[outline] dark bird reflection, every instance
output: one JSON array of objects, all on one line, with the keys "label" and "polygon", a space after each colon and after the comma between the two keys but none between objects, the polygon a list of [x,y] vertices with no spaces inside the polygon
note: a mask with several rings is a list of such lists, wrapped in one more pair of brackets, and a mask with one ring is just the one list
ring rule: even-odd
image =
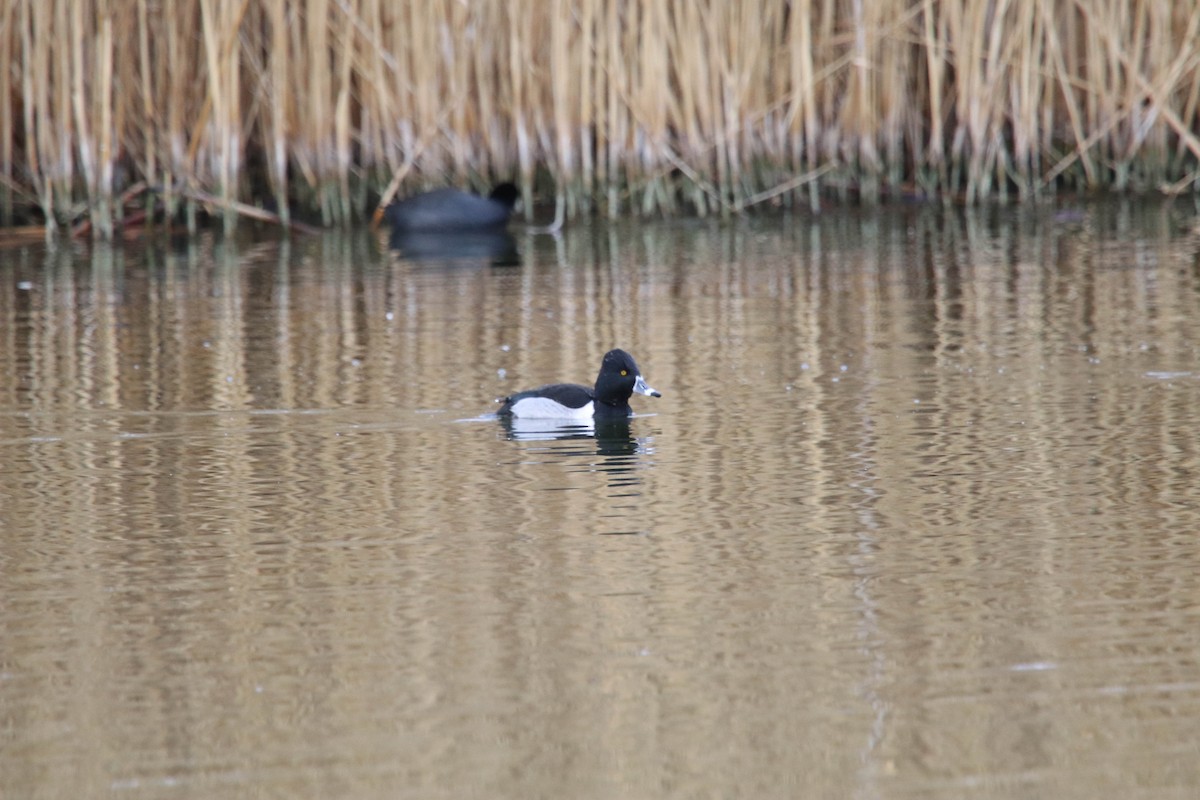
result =
[{"label": "dark bird reflection", "polygon": [[516,240],[505,228],[494,228],[481,230],[455,231],[407,231],[393,228],[389,240],[389,247],[405,258],[414,261],[437,263],[476,262],[486,262],[493,266],[519,266],[521,262]]},{"label": "dark bird reflection", "polygon": [[556,443],[538,450],[546,459],[567,462],[584,471],[609,473],[611,487],[632,486],[642,483],[636,473],[642,458],[648,451],[644,442],[633,436],[630,419],[602,420],[566,420],[526,419],[504,416],[499,418],[509,440],[521,442]]}]

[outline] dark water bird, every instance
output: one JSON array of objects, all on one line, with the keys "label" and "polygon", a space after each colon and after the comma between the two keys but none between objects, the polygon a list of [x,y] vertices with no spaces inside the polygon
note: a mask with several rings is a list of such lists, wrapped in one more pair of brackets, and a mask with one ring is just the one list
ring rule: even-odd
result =
[{"label": "dark water bird", "polygon": [[415,195],[390,205],[385,209],[385,217],[395,231],[441,231],[445,232],[499,228],[506,224],[520,195],[519,189],[511,183],[502,183],[495,187],[487,198],[457,189],[443,188]]},{"label": "dark water bird", "polygon": [[499,415],[531,419],[601,419],[626,418],[633,414],[628,402],[633,393],[661,398],[661,394],[646,384],[634,359],[625,350],[613,349],[604,355],[594,387],[572,384],[551,384],[514,394],[504,399]]}]

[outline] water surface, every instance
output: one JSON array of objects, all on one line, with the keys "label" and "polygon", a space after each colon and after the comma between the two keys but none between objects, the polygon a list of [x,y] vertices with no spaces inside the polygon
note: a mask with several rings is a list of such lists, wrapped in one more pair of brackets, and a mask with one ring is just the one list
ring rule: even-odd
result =
[{"label": "water surface", "polygon": [[[558,239],[515,232],[513,240],[447,254],[362,233],[293,240],[203,238],[184,244],[0,252],[0,788],[5,797],[531,797],[1192,798],[1200,786],[1200,397],[1200,233],[1193,213],[1171,206],[1115,203],[1056,219],[1050,207],[969,216],[926,210],[743,221],[575,226]],[[585,430],[505,425],[489,416],[497,396],[553,380],[591,382],[605,350],[626,347],[663,398],[636,397],[630,423]]]}]

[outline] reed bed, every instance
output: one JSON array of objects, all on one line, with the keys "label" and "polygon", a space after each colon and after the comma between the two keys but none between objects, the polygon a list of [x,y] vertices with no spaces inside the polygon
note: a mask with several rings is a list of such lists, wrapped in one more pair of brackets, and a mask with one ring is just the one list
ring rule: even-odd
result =
[{"label": "reed bed", "polygon": [[42,217],[50,228],[87,216],[98,235],[111,236],[136,195],[192,221],[200,209],[233,219],[249,204],[345,225],[369,214],[380,197],[446,183],[482,188],[494,180],[516,178],[529,197],[554,198],[568,214],[734,214],[760,204],[818,207],[827,197],[875,202],[902,194],[972,203],[1071,189],[1198,191],[1200,161],[1200,5],[1162,0],[852,0],[696,0],[477,0],[10,0],[0,11],[0,126],[0,223]]}]

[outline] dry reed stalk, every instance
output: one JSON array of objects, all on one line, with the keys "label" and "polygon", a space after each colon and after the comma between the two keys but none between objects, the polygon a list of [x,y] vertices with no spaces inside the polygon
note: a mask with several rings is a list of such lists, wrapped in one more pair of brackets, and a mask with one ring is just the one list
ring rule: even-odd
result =
[{"label": "dry reed stalk", "polygon": [[[40,205],[47,217],[47,231],[53,231],[57,225],[54,215],[46,212],[50,211],[52,204],[41,163],[41,153],[44,149],[42,115],[47,102],[48,91],[45,86],[45,80],[48,73],[47,49],[34,47],[34,14],[29,4],[24,4],[20,6],[21,15],[18,23],[21,37],[20,48],[22,59],[27,66],[22,75],[23,118],[25,131],[25,146],[26,165],[32,185]],[[45,3],[37,8],[45,9]]]},{"label": "dry reed stalk", "polygon": [[521,33],[533,27],[534,18],[532,2],[515,3],[509,8],[507,37],[508,57],[508,75],[510,90],[507,94],[510,98],[518,163],[522,182],[527,185],[532,184],[535,165],[534,142],[536,127],[526,115],[533,107],[536,88],[528,82],[530,64],[534,62],[530,39]]},{"label": "dry reed stalk", "polygon": [[[114,137],[114,117],[121,117],[122,100],[114,96],[113,86],[114,58],[114,8],[108,0],[101,0],[93,7],[82,1],[72,4],[71,29],[72,86],[71,91],[75,116],[75,126],[79,136],[78,149],[93,224],[104,239],[112,238],[114,227],[114,186],[113,175],[115,164]],[[94,40],[86,36],[94,27],[96,32]]]},{"label": "dry reed stalk", "polygon": [[[384,161],[383,129],[379,108],[387,103],[384,87],[387,82],[387,64],[390,54],[385,51],[376,33],[383,26],[381,0],[363,0],[355,15],[351,16],[351,10],[345,0],[339,0],[339,9],[351,18],[357,39],[354,45],[356,78],[359,83],[359,91],[362,97],[358,129],[358,139],[361,163],[367,169]],[[272,0],[281,5],[283,0]]]},{"label": "dry reed stalk", "polygon": [[703,58],[708,60],[708,64],[700,63],[698,71],[703,74],[708,104],[709,113],[706,122],[705,129],[714,146],[715,158],[716,183],[719,195],[723,203],[728,203],[733,194],[731,167],[728,150],[728,127],[725,123],[729,110],[725,93],[729,67],[726,53],[722,52],[720,37],[722,26],[711,6],[698,4],[696,26],[700,31],[700,41],[704,42]]},{"label": "dry reed stalk", "polygon": [[280,225],[304,233],[318,233],[319,229],[294,221],[284,220],[281,215],[275,214],[250,205],[218,197],[199,190],[184,187],[181,192],[203,204],[219,207],[228,211],[248,218]]},{"label": "dry reed stalk", "polygon": [[[231,57],[234,45],[223,40],[231,38],[230,17],[240,17],[237,6],[244,12],[244,4],[235,0],[200,0],[201,23],[200,32],[204,50],[204,62],[208,78],[205,105],[197,125],[193,130],[189,161],[207,156],[208,167],[204,174],[216,182],[217,195],[227,204],[236,197],[236,183],[240,161],[241,144],[237,121],[240,104],[240,88],[237,83],[239,62]],[[227,210],[224,216],[226,230],[234,227],[236,216]]]},{"label": "dry reed stalk", "polygon": [[863,0],[852,0],[852,68],[849,74],[846,102],[842,112],[839,126],[844,136],[844,158],[857,168],[864,196],[873,202],[878,197],[878,189],[874,177],[879,168],[879,158],[871,140],[871,133],[878,124],[874,116],[875,75],[868,52],[868,36],[873,29],[868,20],[863,8]]},{"label": "dry reed stalk", "polygon": [[[1100,140],[1103,157],[1115,170],[1115,178],[1118,188],[1124,188],[1128,178],[1127,172],[1122,168],[1120,152],[1129,149],[1129,128],[1116,121],[1123,117],[1122,109],[1129,109],[1131,102],[1136,102],[1130,77],[1117,60],[1121,46],[1128,42],[1136,47],[1137,43],[1127,41],[1134,26],[1133,20],[1140,16],[1141,3],[1136,3],[1129,7],[1115,8],[1111,0],[1094,3],[1090,11],[1079,9],[1092,18],[1089,30],[1094,50],[1104,54],[1103,58],[1093,60],[1096,65],[1089,70],[1093,77],[1093,85],[1097,89],[1092,93],[1097,127],[1109,120],[1113,120],[1109,135]],[[1107,36],[1109,26],[1121,34],[1119,38]]]},{"label": "dry reed stalk", "polygon": [[659,190],[660,182],[653,173],[662,158],[662,148],[666,144],[670,93],[670,79],[666,54],[660,47],[667,22],[661,3],[647,3],[627,20],[627,40],[620,50],[626,54],[629,69],[623,73],[624,81],[620,86],[621,110],[630,137],[626,147],[632,149],[631,158],[624,168],[631,188],[631,204],[634,188],[640,194],[639,211],[644,214],[652,212],[661,196]]},{"label": "dry reed stalk", "polygon": [[[1135,78],[1139,87],[1148,99],[1155,114],[1160,114],[1170,130],[1179,137],[1180,145],[1190,151],[1194,157],[1200,159],[1200,140],[1195,133],[1196,126],[1187,122],[1186,117],[1182,118],[1173,110],[1172,95],[1187,94],[1178,88],[1187,73],[1193,74],[1193,84],[1200,73],[1200,53],[1181,51],[1168,63],[1161,63],[1159,85],[1153,84],[1139,73]],[[1183,41],[1200,41],[1200,8],[1192,8],[1183,35]],[[1139,136],[1148,136],[1156,130],[1152,125],[1142,122],[1139,126]],[[1160,126],[1157,130],[1158,149],[1165,151],[1164,130]],[[1164,19],[1159,22],[1160,29],[1174,29],[1169,20]],[[1160,57],[1167,54],[1160,52]]]},{"label": "dry reed stalk", "polygon": [[575,120],[580,150],[580,177],[577,193],[570,196],[570,214],[583,213],[591,210],[591,199],[596,189],[596,164],[594,156],[596,119],[599,76],[595,65],[598,17],[597,0],[581,0],[579,11],[579,36],[576,44],[579,118]]},{"label": "dry reed stalk", "polygon": [[323,185],[327,175],[322,157],[322,136],[332,115],[329,105],[327,54],[324,47],[328,30],[326,23],[327,5],[323,0],[306,0],[294,5],[296,16],[287,27],[290,74],[288,74],[289,94],[295,96],[295,118],[290,140],[291,158],[296,169],[312,193],[309,198],[316,206],[324,223],[331,223],[331,210]]},{"label": "dry reed stalk", "polygon": [[474,131],[479,123],[472,111],[473,104],[467,100],[472,96],[473,63],[469,51],[478,44],[475,36],[456,37],[455,32],[475,30],[476,11],[468,4],[451,4],[449,22],[441,25],[439,30],[446,67],[444,74],[447,79],[446,96],[461,99],[452,106],[449,117],[449,126],[452,133],[448,146],[455,182],[462,182],[470,173],[473,165],[481,155],[476,146]]},{"label": "dry reed stalk", "polygon": [[336,6],[325,2],[309,4],[314,16],[307,27],[311,35],[319,32],[320,46],[315,43],[309,66],[324,73],[320,89],[323,94],[321,104],[329,116],[322,121],[314,121],[310,137],[317,167],[322,212],[326,224],[346,224],[352,219],[350,178],[352,145],[351,112],[354,54],[354,23],[358,16],[357,4],[351,0],[339,0]]},{"label": "dry reed stalk", "polygon": [[605,47],[604,52],[606,87],[603,109],[604,156],[602,166],[602,178],[607,188],[606,206],[608,216],[615,219],[620,213],[621,158],[626,146],[626,118],[622,108],[621,98],[626,84],[626,64],[621,55],[623,50],[621,17],[622,5],[617,3],[608,3],[606,18],[603,25]]},{"label": "dry reed stalk", "polygon": [[57,229],[59,196],[58,187],[63,175],[70,175],[73,154],[70,150],[62,151],[59,145],[60,133],[69,123],[69,118],[62,128],[55,125],[65,94],[60,88],[62,59],[52,57],[50,38],[63,9],[61,4],[43,3],[24,9],[21,27],[23,60],[30,65],[23,81],[25,102],[26,144],[26,162],[31,181],[47,220],[47,231],[52,232]]},{"label": "dry reed stalk", "polygon": [[[723,202],[721,179],[722,170],[714,175],[714,168],[721,155],[712,153],[720,148],[720,141],[710,137],[709,124],[715,117],[719,104],[719,94],[711,73],[705,66],[705,54],[711,51],[711,43],[705,40],[708,35],[700,7],[689,4],[673,9],[670,26],[666,33],[671,46],[670,62],[673,66],[672,88],[677,88],[680,97],[676,105],[676,128],[680,133],[680,141],[671,143],[671,151],[679,153],[673,164],[693,183],[692,200],[698,213],[703,215],[721,207]],[[705,47],[686,46],[686,42],[705,42]],[[711,141],[711,147],[696,147],[699,142]]]},{"label": "dry reed stalk", "polygon": [[[811,0],[801,0],[792,7],[786,40],[790,57],[791,83],[785,96],[789,98],[789,131],[791,142],[790,164],[793,170],[805,169],[811,172],[818,167],[820,132],[817,99],[819,88],[816,77]],[[814,213],[820,209],[818,186],[814,180],[808,184],[808,206]]]},{"label": "dry reed stalk", "polygon": [[944,16],[935,13],[934,0],[924,0],[922,11],[924,60],[927,78],[927,102],[929,125],[928,141],[921,158],[914,158],[914,163],[924,165],[931,174],[915,176],[922,187],[931,190],[942,189],[948,185],[946,170],[945,133],[946,112],[944,105],[949,69]]},{"label": "dry reed stalk", "polygon": [[35,4],[34,40],[35,58],[44,63],[46,72],[40,76],[39,99],[42,103],[39,113],[40,162],[43,170],[43,208],[57,219],[70,217],[71,186],[73,182],[75,153],[72,147],[65,146],[64,137],[73,137],[69,91],[70,56],[68,47],[51,48],[50,44],[56,37],[66,35],[68,6],[62,2]]},{"label": "dry reed stalk", "polygon": [[733,212],[738,213],[757,182],[754,153],[762,146],[752,130],[766,115],[758,110],[770,107],[770,99],[758,92],[767,81],[763,61],[758,55],[763,46],[764,36],[770,41],[775,39],[776,19],[781,6],[760,0],[759,4],[750,3],[722,5],[725,17],[723,48],[729,56],[722,72],[722,120],[726,136],[726,157],[730,165],[731,189],[730,203]]},{"label": "dry reed stalk", "polygon": [[269,178],[277,209],[284,224],[290,222],[288,166],[292,88],[288,79],[291,62],[290,42],[287,34],[289,23],[288,7],[284,0],[264,0],[266,21],[270,31],[266,89],[269,112],[266,118],[267,130],[265,134],[267,141],[266,160]]},{"label": "dry reed stalk", "polygon": [[571,48],[572,23],[566,0],[555,0],[554,9],[550,16],[549,52],[551,108],[552,112],[553,170],[556,200],[561,202],[577,178],[577,158],[574,120],[578,115],[571,77],[575,74]]},{"label": "dry reed stalk", "polygon": [[129,75],[127,81],[131,86],[140,84],[141,115],[139,131],[141,135],[137,147],[129,146],[130,155],[139,165],[140,171],[146,182],[152,185],[159,183],[158,166],[158,153],[159,139],[156,133],[156,126],[150,122],[157,120],[156,73],[153,66],[156,62],[150,48],[150,14],[147,0],[137,0],[138,59],[136,63],[137,69]]},{"label": "dry reed stalk", "polygon": [[[170,165],[163,183],[168,213],[174,209],[174,187],[201,184],[208,185],[212,175],[200,169],[200,150],[207,140],[206,126],[211,111],[212,89],[207,85],[213,76],[199,68],[205,61],[207,53],[203,37],[195,35],[203,12],[199,0],[165,0],[166,16],[177,23],[167,25],[169,81],[166,103],[168,108],[167,151],[170,155]],[[195,231],[197,207],[186,197],[187,203],[184,209],[189,230]]]},{"label": "dry reed stalk", "polygon": [[[0,185],[0,226],[11,226],[13,222],[13,164],[15,130],[14,123],[14,116],[10,111],[0,115]],[[14,29],[17,6],[12,3],[6,3],[0,11],[0,65],[11,64],[13,59],[14,37],[3,33]],[[7,104],[18,95],[12,84],[12,72],[5,68],[0,68],[0,96]]]},{"label": "dry reed stalk", "polygon": [[352,157],[351,103],[353,54],[352,22],[357,12],[353,11],[339,17],[341,24],[341,43],[337,50],[337,81],[334,101],[332,171],[337,183],[336,203],[334,221],[344,225],[349,224],[353,218],[351,193],[349,181]]},{"label": "dry reed stalk", "polygon": [[[163,107],[165,114],[165,130],[158,128],[158,138],[164,145],[165,160],[162,183],[164,203],[168,214],[175,213],[175,194],[173,190],[177,176],[184,171],[182,156],[186,149],[183,131],[180,103],[169,99],[181,96],[182,91],[183,55],[181,51],[181,39],[178,26],[167,24],[165,28],[165,77],[162,83],[167,101]],[[177,5],[182,0],[164,0],[164,15],[170,19],[178,19],[179,11]]]},{"label": "dry reed stalk", "polygon": [[[1069,22],[1061,27],[1049,18],[1050,10],[1043,5],[1041,9],[1046,33],[1046,48],[1049,54],[1056,86],[1069,120],[1071,133],[1078,146],[1069,158],[1073,161],[1077,157],[1081,159],[1081,164],[1089,185],[1096,181],[1097,169],[1087,147],[1083,147],[1085,140],[1083,113],[1076,98],[1076,92],[1068,65],[1068,54],[1073,54],[1078,38],[1074,24],[1074,15],[1069,15]],[[1053,125],[1048,123],[1042,144],[1042,151],[1049,154],[1053,147]],[[1054,179],[1042,175],[1037,186],[1039,190],[1046,187]],[[1067,41],[1067,46],[1063,47],[1063,41]]]},{"label": "dry reed stalk", "polygon": [[[1200,54],[1191,54],[1189,57],[1191,64],[1190,68],[1191,78],[1190,82],[1180,89],[1179,95],[1182,100],[1181,121],[1200,119]],[[1170,168],[1174,174],[1186,170],[1185,161],[1187,153],[1190,149],[1186,141],[1181,138],[1176,148],[1174,162]],[[1188,18],[1185,27],[1184,41],[1190,39],[1194,41],[1197,37],[1197,31],[1200,26],[1200,8],[1194,8]],[[1185,177],[1182,185],[1190,183]],[[1172,186],[1172,194],[1179,190]]]},{"label": "dry reed stalk", "polygon": [[[86,96],[84,76],[91,72],[86,63],[87,56],[84,45],[85,29],[83,18],[86,2],[78,2],[71,5],[67,27],[67,56],[70,60],[70,85],[67,91],[70,96],[74,114],[74,125],[78,139],[78,155],[89,193],[94,193],[94,161],[96,157],[95,144],[91,128],[93,120],[85,103]],[[100,218],[97,226],[102,232],[106,230],[103,208],[97,210]]]}]

